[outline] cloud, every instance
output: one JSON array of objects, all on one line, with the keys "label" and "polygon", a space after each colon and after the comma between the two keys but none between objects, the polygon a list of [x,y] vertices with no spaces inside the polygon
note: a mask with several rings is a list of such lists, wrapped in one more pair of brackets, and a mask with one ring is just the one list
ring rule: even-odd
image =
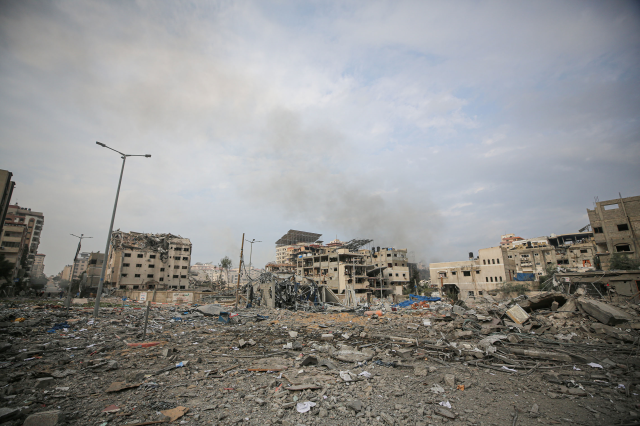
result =
[{"label": "cloud", "polygon": [[68,233],[93,235],[86,249],[103,250],[121,162],[116,154],[95,146],[96,139],[129,153],[152,153],[152,159],[128,159],[115,226],[124,230],[169,232],[193,239],[195,261],[216,261],[226,255],[236,260],[242,233],[265,242],[254,247],[253,261],[262,264],[274,258],[273,242],[291,228],[350,238],[373,238],[382,245],[407,246],[419,260],[460,258],[472,250],[495,244],[502,232],[516,232],[524,237],[571,231],[581,226],[593,196],[636,195],[640,158],[637,85],[639,64],[638,9],[630,3],[551,2],[529,3],[368,2],[305,4],[290,2],[140,2],[119,4],[87,2],[61,3],[5,2],[0,11],[0,167],[13,171],[18,183],[13,199],[46,215],[41,251],[47,254],[47,273],[55,273],[71,260],[75,243]]}]

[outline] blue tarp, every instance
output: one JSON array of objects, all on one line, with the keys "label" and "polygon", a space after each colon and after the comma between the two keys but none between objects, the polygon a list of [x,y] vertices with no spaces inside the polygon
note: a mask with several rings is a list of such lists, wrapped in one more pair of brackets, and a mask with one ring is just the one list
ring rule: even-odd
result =
[{"label": "blue tarp", "polygon": [[442,299],[439,297],[429,297],[410,294],[408,299],[404,301],[392,306],[397,307],[406,307],[410,306],[414,303],[423,301],[428,302],[440,301]]},{"label": "blue tarp", "polygon": [[516,281],[535,281],[535,274],[531,273],[517,273],[515,278],[513,279]]}]

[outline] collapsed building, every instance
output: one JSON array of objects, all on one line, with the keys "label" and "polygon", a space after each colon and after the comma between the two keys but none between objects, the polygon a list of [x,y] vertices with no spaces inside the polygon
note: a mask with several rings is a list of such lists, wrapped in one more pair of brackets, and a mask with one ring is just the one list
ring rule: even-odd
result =
[{"label": "collapsed building", "polygon": [[192,245],[189,239],[171,234],[152,234],[132,232],[127,233],[119,230],[112,233],[111,243],[107,263],[107,268],[105,276],[105,286],[118,290],[152,290],[156,289],[173,290],[183,290],[189,288],[189,270],[191,257]]}]

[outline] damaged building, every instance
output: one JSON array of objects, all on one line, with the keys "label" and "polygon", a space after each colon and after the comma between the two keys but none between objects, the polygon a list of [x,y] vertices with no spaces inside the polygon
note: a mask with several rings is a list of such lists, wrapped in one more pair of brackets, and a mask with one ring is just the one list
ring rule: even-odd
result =
[{"label": "damaged building", "polygon": [[152,234],[132,232],[127,233],[118,230],[112,233],[111,244],[107,262],[107,270],[105,278],[106,285],[119,290],[151,290],[155,289],[168,290],[183,290],[189,288],[189,273],[192,245],[189,239],[171,234]]},{"label": "damaged building", "polygon": [[470,252],[469,260],[461,261],[433,263],[429,265],[432,282],[443,292],[457,294],[459,299],[464,300],[476,297],[483,296],[486,291],[493,290],[503,283],[514,279],[516,275],[516,265],[513,257],[508,257],[506,246],[498,246],[479,250],[477,258]]},{"label": "damaged building", "polygon": [[614,253],[623,253],[634,259],[640,259],[640,241],[638,237],[640,230],[640,196],[636,196],[603,201],[597,201],[593,210],[587,209],[590,224],[594,234],[598,260],[603,270],[609,270],[610,255]]}]

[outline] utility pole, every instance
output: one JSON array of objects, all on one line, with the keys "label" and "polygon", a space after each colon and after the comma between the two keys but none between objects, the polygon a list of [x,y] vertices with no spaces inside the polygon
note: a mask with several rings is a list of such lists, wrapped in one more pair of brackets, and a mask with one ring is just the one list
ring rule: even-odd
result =
[{"label": "utility pole", "polygon": [[243,233],[241,248],[240,258],[238,272],[238,276],[236,292],[235,310],[237,311],[238,309],[239,287],[241,274],[241,270],[243,262],[243,250],[245,238],[245,234]]},{"label": "utility pole", "polygon": [[84,237],[84,234],[81,234],[81,237],[73,234],[69,234],[79,239],[77,250],[74,258],[74,262],[72,266],[70,278],[70,282],[68,286],[66,302],[65,302],[67,314],[68,314],[69,309],[71,301],[71,289],[73,282],[73,276],[75,271],[75,267],[77,260],[78,255],[81,249],[81,243],[82,239],[89,238],[94,238],[92,237]]},{"label": "utility pole", "polygon": [[258,241],[254,239],[250,240],[245,240],[251,244],[250,255],[250,259],[249,272],[249,276],[251,279],[252,269],[252,249],[253,243],[259,243],[263,241]]}]

